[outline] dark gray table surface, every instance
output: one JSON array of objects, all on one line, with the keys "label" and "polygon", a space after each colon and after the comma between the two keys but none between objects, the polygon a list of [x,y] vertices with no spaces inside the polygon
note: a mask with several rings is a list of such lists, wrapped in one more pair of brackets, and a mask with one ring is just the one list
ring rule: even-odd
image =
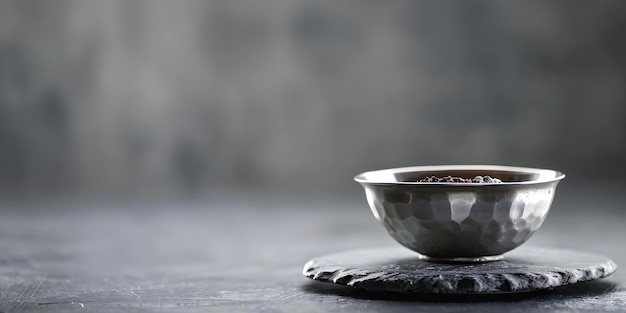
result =
[{"label": "dark gray table surface", "polygon": [[410,296],[365,293],[346,287],[312,281],[300,275],[304,262],[316,256],[352,249],[397,245],[370,214],[363,197],[336,197],[320,192],[316,196],[271,192],[214,192],[203,200],[126,202],[65,201],[49,203],[5,203],[0,206],[0,312],[155,312],[365,312],[374,311],[399,312],[626,312],[626,234],[623,186],[590,185],[561,187],[545,224],[526,245],[567,248],[599,253],[611,257],[620,268],[609,278],[546,291],[511,295],[473,296]]}]

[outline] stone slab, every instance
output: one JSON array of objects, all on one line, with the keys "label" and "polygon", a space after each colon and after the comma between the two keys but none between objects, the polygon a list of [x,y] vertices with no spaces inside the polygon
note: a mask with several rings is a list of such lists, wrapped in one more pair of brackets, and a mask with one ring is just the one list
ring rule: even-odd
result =
[{"label": "stone slab", "polygon": [[362,290],[381,292],[463,294],[513,293],[547,289],[605,277],[616,271],[617,265],[610,259],[600,255],[578,251],[540,247],[521,247],[505,255],[503,260],[484,263],[446,264],[432,263],[421,260],[418,254],[402,247],[348,251],[315,258],[306,263],[302,272],[306,277],[319,281],[351,286]]}]

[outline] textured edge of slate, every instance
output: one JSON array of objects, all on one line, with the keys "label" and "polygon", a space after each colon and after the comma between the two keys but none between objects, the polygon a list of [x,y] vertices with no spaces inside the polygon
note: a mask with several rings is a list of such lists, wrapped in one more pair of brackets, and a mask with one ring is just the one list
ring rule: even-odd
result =
[{"label": "textured edge of slate", "polygon": [[[306,263],[303,269],[303,275],[314,280],[348,286],[367,291],[379,292],[461,294],[488,294],[524,292],[548,289],[606,277],[613,273],[618,267],[611,259],[604,256],[569,250],[555,250],[561,252],[576,253],[597,258],[602,261],[576,269],[569,269],[555,268],[550,266],[529,272],[515,271],[508,273],[455,273],[448,268],[437,275],[420,275],[417,271],[412,276],[393,271],[393,262],[377,265],[380,270],[364,269],[357,266],[343,266],[327,260],[340,259],[351,253],[359,253],[365,251],[375,251],[370,250],[354,250],[315,258]],[[391,249],[380,249],[381,254]],[[574,260],[571,264],[578,264]],[[431,266],[436,267],[437,263]]]}]

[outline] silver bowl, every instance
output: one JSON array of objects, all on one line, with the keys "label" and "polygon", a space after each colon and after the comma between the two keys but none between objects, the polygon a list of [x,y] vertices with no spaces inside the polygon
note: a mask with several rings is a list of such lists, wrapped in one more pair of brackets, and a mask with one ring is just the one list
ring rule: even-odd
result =
[{"label": "silver bowl", "polygon": [[[419,253],[424,260],[436,262],[480,262],[500,260],[503,254],[523,244],[542,224],[550,208],[558,182],[565,177],[563,173],[551,170],[519,167],[480,165],[448,165],[444,166],[420,166],[372,171],[359,174],[353,178],[365,188],[367,201],[375,217],[384,225],[391,237],[404,246]],[[417,181],[432,174],[439,177],[451,175],[469,178],[487,175],[500,179],[503,183],[426,183]]]}]

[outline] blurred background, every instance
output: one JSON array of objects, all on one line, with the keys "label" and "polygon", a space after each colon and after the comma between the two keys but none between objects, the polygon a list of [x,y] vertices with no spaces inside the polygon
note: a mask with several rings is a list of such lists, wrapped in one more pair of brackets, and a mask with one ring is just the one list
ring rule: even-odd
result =
[{"label": "blurred background", "polygon": [[626,144],[626,1],[324,1],[288,0],[246,1],[46,1],[0,0],[0,195],[6,199],[82,195],[111,198],[158,195],[202,195],[215,190],[317,190],[330,193],[361,191],[351,178],[360,171],[401,166],[439,164],[497,164],[554,168],[566,172],[570,181],[624,180]]}]

